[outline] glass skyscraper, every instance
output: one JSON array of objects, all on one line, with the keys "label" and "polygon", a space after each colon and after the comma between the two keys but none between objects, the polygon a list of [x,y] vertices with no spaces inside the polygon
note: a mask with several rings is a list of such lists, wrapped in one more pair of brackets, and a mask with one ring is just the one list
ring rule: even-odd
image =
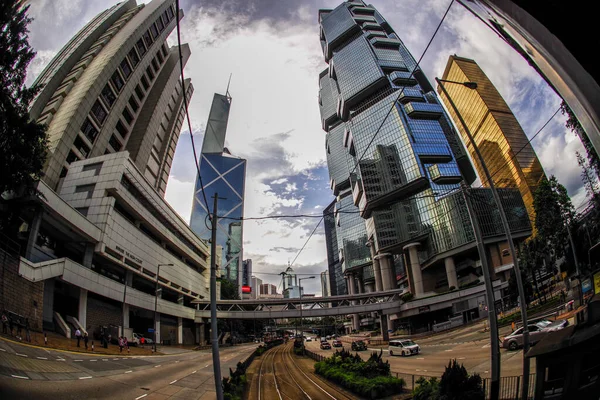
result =
[{"label": "glass skyscraper", "polygon": [[[326,232],[335,232],[341,268],[345,275],[349,294],[395,289],[401,279],[407,279],[411,291],[417,296],[451,286],[457,287],[472,278],[466,271],[476,270],[478,261],[472,229],[463,196],[459,189],[461,180],[471,185],[476,176],[463,144],[444,111],[433,88],[404,44],[377,10],[361,1],[347,1],[332,10],[319,10],[321,48],[328,67],[319,74],[319,99],[322,127],[326,133],[325,146],[331,186],[336,199],[333,209],[335,229],[329,229],[326,218]],[[480,217],[492,223],[487,232],[493,267],[509,262],[496,254],[503,254],[496,226],[498,213],[485,188],[472,193]],[[509,219],[517,237],[530,234],[529,221],[523,222],[524,208],[514,189],[507,189],[502,200],[515,216]]]},{"label": "glass skyscraper", "polygon": [[[544,176],[544,172],[532,146],[528,141],[527,137],[514,115],[498,91],[475,61],[454,55],[449,57],[444,74],[443,79],[461,82],[469,81],[477,83],[477,89],[470,89],[462,85],[448,84],[444,85],[471,132],[489,170],[496,187],[502,188],[513,187],[518,188],[526,206],[532,226],[535,220],[535,214],[533,206],[533,193]],[[466,143],[468,138],[452,107],[447,107]],[[476,157],[471,142],[467,146],[476,165],[477,171],[482,179],[485,175]],[[449,101],[439,88],[440,96],[444,102]],[[484,182],[483,186],[489,186],[489,182]]]},{"label": "glass skyscraper", "polygon": [[[222,261],[218,266],[221,272],[221,276],[237,284],[241,294],[242,280],[243,234],[243,226],[241,218],[243,219],[246,160],[233,156],[225,146],[225,137],[231,101],[229,95],[215,94],[213,100],[205,133],[199,165],[202,183],[197,178],[194,194],[194,198],[190,223],[192,230],[202,239],[209,240],[211,236],[210,224],[207,215],[212,211],[213,197],[218,193],[218,212],[217,247],[222,253],[216,257]],[[204,195],[208,201],[210,211],[205,208]]]}]

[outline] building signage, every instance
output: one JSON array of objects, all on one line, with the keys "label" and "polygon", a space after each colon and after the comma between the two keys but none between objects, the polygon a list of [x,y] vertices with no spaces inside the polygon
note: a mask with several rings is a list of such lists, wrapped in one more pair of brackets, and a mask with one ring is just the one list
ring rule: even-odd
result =
[{"label": "building signage", "polygon": [[428,306],[421,306],[423,307],[419,307],[418,312],[419,310],[419,313],[429,312],[430,311],[430,307]]},{"label": "building signage", "polygon": [[250,286],[246,285],[242,285],[242,293],[251,293],[251,291],[252,291]]},{"label": "building signage", "polygon": [[122,254],[126,257],[139,264],[141,264],[144,262],[140,258],[124,249],[119,246],[116,246],[116,250]]},{"label": "building signage", "polygon": [[582,291],[584,294],[592,290],[592,282],[590,278],[586,279],[582,282]]},{"label": "building signage", "polygon": [[600,294],[600,272],[598,272],[593,275],[594,289],[594,293],[596,294]]}]

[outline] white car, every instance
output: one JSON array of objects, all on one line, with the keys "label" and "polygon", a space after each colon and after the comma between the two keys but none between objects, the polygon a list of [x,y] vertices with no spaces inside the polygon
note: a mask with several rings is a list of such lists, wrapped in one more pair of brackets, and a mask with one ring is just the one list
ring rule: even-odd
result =
[{"label": "white car", "polygon": [[400,340],[390,340],[388,349],[391,357],[395,354],[403,356],[408,356],[414,354],[420,354],[420,346],[413,341],[408,339],[404,339]]}]

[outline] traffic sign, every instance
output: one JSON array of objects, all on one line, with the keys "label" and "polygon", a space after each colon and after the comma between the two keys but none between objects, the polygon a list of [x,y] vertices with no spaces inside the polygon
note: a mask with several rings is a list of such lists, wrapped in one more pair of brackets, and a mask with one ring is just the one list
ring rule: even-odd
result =
[{"label": "traffic sign", "polygon": [[148,328],[148,333],[152,333],[156,330],[154,328]]}]

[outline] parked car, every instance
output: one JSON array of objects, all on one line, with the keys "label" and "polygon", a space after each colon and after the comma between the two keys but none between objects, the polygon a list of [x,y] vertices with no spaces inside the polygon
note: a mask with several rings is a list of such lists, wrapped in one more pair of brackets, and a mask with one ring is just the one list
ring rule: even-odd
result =
[{"label": "parked car", "polygon": [[569,324],[568,320],[560,320],[552,321],[546,320],[542,320],[537,322],[534,324],[541,328],[545,331],[554,331],[559,330],[568,326]]},{"label": "parked car", "polygon": [[331,349],[331,345],[326,341],[322,341],[320,345],[320,348],[323,350],[327,349]]},{"label": "parked car", "polygon": [[337,339],[333,341],[333,347],[343,347],[343,345],[341,341]]},{"label": "parked car", "polygon": [[312,342],[312,338],[310,337],[306,337],[306,342]]},{"label": "parked car", "polygon": [[328,338],[327,340],[326,337],[321,337],[320,340],[321,343],[326,342],[327,342]]},{"label": "parked car", "polygon": [[360,340],[352,342],[351,346],[351,350],[354,351],[360,351],[367,350],[367,347],[364,341]]},{"label": "parked car", "polygon": [[[523,346],[523,327],[517,329],[509,335],[501,339],[502,341],[502,347],[511,350],[516,350]],[[528,325],[529,335],[529,341],[531,345],[535,345],[539,341],[548,334],[556,330],[554,326],[549,329],[549,325],[543,328],[536,324]]]},{"label": "parked car", "polygon": [[402,356],[407,356],[420,353],[420,346],[413,341],[409,339],[402,340],[390,340],[388,349],[391,357],[395,354],[398,354]]},{"label": "parked car", "polygon": [[326,340],[331,340],[332,338],[332,336],[328,335],[326,336]]}]

